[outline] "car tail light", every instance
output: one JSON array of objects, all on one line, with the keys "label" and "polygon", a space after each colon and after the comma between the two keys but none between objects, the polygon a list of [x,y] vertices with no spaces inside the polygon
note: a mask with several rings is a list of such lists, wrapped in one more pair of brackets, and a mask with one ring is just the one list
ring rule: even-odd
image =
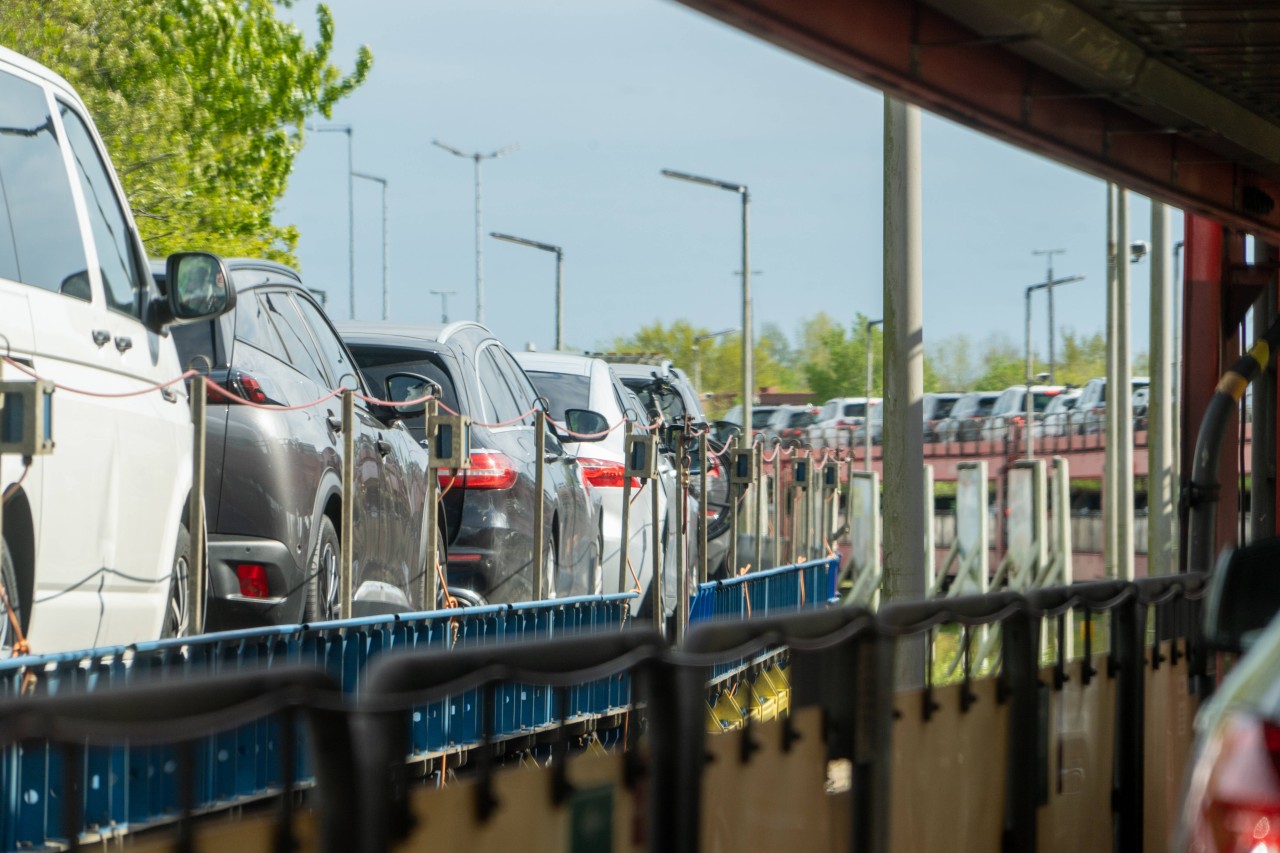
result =
[{"label": "car tail light", "polygon": [[485,489],[501,490],[511,488],[519,476],[513,461],[504,453],[488,450],[473,450],[470,456],[470,468],[454,472],[442,469],[439,473],[440,488]]},{"label": "car tail light", "polygon": [[241,596],[263,599],[270,597],[269,585],[265,565],[253,563],[239,563],[236,567]]},{"label": "car tail light", "polygon": [[1011,423],[1015,425],[1022,426],[1025,422],[1025,417],[1020,415],[1011,417]]},{"label": "car tail light", "polygon": [[717,478],[723,476],[723,464],[717,454],[708,453],[708,477]]},{"label": "car tail light", "polygon": [[1200,754],[1202,765],[1194,769],[1184,813],[1188,821],[1188,848],[1206,853],[1273,853],[1280,850],[1280,726],[1242,714],[1230,716]]},{"label": "car tail light", "polygon": [[232,394],[256,404],[265,404],[270,402],[269,398],[259,381],[251,375],[238,371],[231,371],[224,382],[220,384],[211,379],[206,382],[206,401],[215,404],[237,404],[241,401],[227,395],[222,391],[228,391]]},{"label": "car tail light", "polygon": [[[623,463],[591,458],[579,458],[578,461],[584,476],[585,482],[594,487],[600,487],[623,488],[625,481],[625,468]],[[640,488],[639,479],[632,477],[630,486],[634,489]]]}]

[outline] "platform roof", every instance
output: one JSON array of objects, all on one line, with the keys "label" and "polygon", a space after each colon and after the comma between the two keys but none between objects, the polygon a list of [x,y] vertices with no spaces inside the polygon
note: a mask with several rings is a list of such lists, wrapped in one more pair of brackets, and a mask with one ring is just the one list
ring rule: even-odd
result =
[{"label": "platform roof", "polygon": [[687,5],[798,54],[964,124],[1164,201],[1280,243],[1280,3],[1268,0],[786,0],[680,0]]}]

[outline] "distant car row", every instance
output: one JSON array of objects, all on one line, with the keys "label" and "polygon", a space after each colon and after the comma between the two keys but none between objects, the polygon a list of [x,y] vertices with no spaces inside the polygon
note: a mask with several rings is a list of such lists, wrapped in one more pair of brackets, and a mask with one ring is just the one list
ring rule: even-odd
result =
[{"label": "distant car row", "polygon": [[[628,565],[620,565],[624,420],[645,431],[676,422],[707,423],[687,378],[671,365],[608,364],[596,357],[510,353],[485,327],[467,322],[442,326],[333,325],[294,270],[272,262],[184,252],[149,266],[135,222],[85,107],[65,80],[36,64],[0,47],[0,126],[14,130],[0,139],[0,327],[6,380],[41,377],[57,387],[50,408],[53,450],[0,454],[3,523],[0,564],[0,647],[13,647],[21,631],[40,652],[179,636],[190,630],[192,434],[183,369],[207,369],[204,512],[209,573],[205,625],[210,629],[319,621],[339,616],[342,506],[354,507],[352,609],[358,615],[433,609],[444,602],[423,600],[430,512],[437,515],[446,596],[467,604],[639,589],[647,611],[656,525],[666,613],[675,608],[676,448],[665,445],[654,486],[659,494],[657,518],[633,490]],[[427,466],[424,396],[472,419],[470,468],[436,472]],[[707,496],[694,493],[688,518],[708,518],[709,564],[717,570],[727,550],[727,482],[713,456]],[[342,408],[335,388],[355,391],[353,493],[343,491],[344,447]],[[534,507],[543,503],[545,588],[534,589]],[[0,420],[0,441],[21,446],[20,417]],[[547,413],[544,458],[537,458],[536,409]],[[426,504],[431,476],[443,487],[436,507]],[[17,396],[5,415],[21,411]]]},{"label": "distant car row", "polygon": [[[884,409],[882,397],[845,397],[828,400],[821,408],[810,405],[770,405],[753,407],[753,427],[767,442],[789,447],[844,449],[862,445],[868,428],[873,445],[882,443]],[[923,396],[923,433],[925,443],[1003,440],[1020,433],[1026,422],[1028,394],[1026,385],[1016,385],[1002,391],[930,392]],[[1094,378],[1081,389],[1064,386],[1031,385],[1030,393],[1034,433],[1037,437],[1100,433],[1106,429],[1106,379]],[[1144,376],[1133,379],[1135,429],[1146,429],[1147,380]],[[734,408],[727,417],[730,421],[741,422],[740,409]]]}]

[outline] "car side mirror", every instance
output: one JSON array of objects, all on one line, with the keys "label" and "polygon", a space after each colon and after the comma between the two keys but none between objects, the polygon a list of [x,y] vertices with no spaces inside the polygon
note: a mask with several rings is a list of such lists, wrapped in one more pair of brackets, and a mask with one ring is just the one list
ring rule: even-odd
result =
[{"label": "car side mirror", "polygon": [[235,294],[230,273],[220,256],[205,252],[180,252],[169,256],[166,261],[166,316],[157,318],[161,326],[194,322],[215,317],[235,306]]},{"label": "car side mirror", "polygon": [[591,442],[600,441],[607,437],[610,425],[602,414],[588,409],[571,409],[565,410],[565,425],[570,432],[574,434],[567,438],[572,441]]},{"label": "car side mirror", "polygon": [[405,401],[417,401],[405,406],[387,406],[401,418],[422,415],[426,408],[426,403],[422,398],[428,395],[438,398],[442,397],[442,389],[439,383],[422,375],[407,372],[390,374],[384,381],[385,399],[399,403]]},{"label": "car side mirror", "polygon": [[1280,537],[1272,537],[1232,550],[1224,550],[1212,575],[1205,607],[1205,639],[1211,649],[1239,654],[1247,650],[1280,609]]}]

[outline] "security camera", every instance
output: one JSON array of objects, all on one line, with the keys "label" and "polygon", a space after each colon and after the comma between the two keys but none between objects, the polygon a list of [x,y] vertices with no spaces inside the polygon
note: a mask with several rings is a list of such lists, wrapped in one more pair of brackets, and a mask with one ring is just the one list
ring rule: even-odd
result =
[{"label": "security camera", "polygon": [[1139,261],[1148,254],[1150,247],[1148,241],[1139,240],[1131,242],[1129,248],[1131,257],[1130,258],[1131,262],[1135,263]]}]

